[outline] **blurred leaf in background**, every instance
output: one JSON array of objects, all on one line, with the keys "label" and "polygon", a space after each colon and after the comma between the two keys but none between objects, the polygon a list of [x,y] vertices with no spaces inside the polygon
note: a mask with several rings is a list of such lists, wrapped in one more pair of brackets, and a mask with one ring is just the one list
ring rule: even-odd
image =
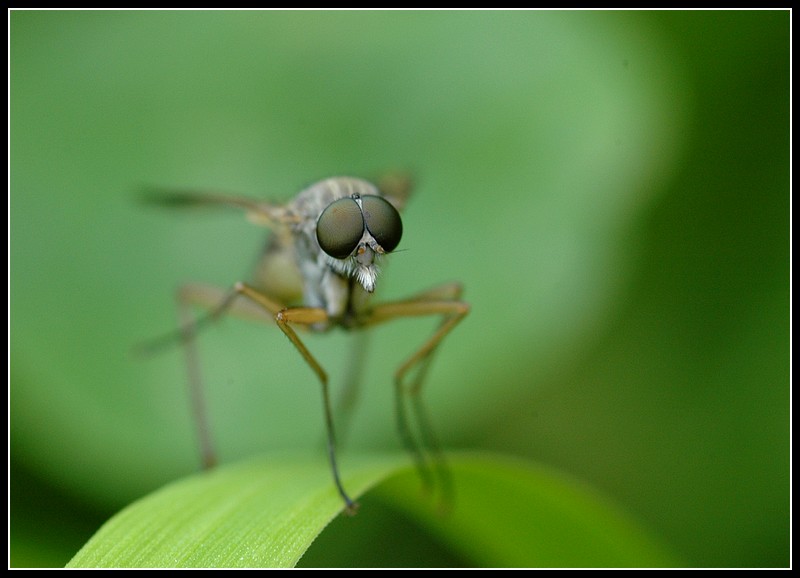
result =
[{"label": "blurred leaf in background", "polygon": [[[315,179],[340,174],[374,177],[385,169],[410,168],[419,184],[404,216],[404,240],[380,281],[379,298],[398,298],[452,279],[463,281],[473,312],[443,346],[424,393],[446,448],[481,448],[550,464],[608,495],[672,547],[691,566],[787,566],[789,562],[789,11],[430,12],[154,11],[10,11],[10,340],[11,565],[65,565],[101,522],[129,502],[198,467],[179,350],[140,360],[131,353],[135,344],[175,327],[174,290],[186,280],[228,285],[247,276],[266,233],[233,214],[175,215],[137,207],[133,193],[142,184],[212,188],[284,200]],[[303,363],[274,328],[227,319],[204,336],[200,344],[214,431],[224,463],[269,451],[321,449],[323,430],[317,388]],[[431,323],[408,321],[372,331],[362,399],[343,454],[399,448],[392,423],[391,371],[431,331]],[[348,335],[311,337],[308,344],[334,377],[346,371]],[[392,565],[415,565],[414,550],[393,553]],[[387,514],[381,524],[408,532],[407,523]]]}]

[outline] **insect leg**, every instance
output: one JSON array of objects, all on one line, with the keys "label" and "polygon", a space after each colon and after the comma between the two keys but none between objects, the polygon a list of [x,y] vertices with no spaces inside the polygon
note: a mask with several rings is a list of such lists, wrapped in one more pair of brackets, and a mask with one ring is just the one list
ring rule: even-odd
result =
[{"label": "insect leg", "polygon": [[354,331],[350,337],[349,354],[343,381],[343,388],[335,403],[336,410],[338,438],[339,444],[347,437],[355,408],[363,383],[365,363],[368,357],[370,333],[366,330]]},{"label": "insect leg", "polygon": [[[235,290],[225,290],[215,287],[189,283],[178,290],[177,296],[180,327],[177,333],[173,333],[147,344],[147,348],[151,351],[178,340],[183,343],[188,375],[188,385],[191,409],[197,431],[203,468],[210,469],[215,465],[217,460],[212,439],[209,417],[205,402],[203,381],[196,344],[196,336],[199,329],[229,312],[235,312],[242,316],[267,318],[262,308],[247,308],[248,302],[235,302],[238,294]],[[201,305],[212,308],[205,315],[198,317],[193,314],[192,305]],[[273,307],[277,312],[282,306],[274,303]]]},{"label": "insect leg", "polygon": [[198,328],[198,322],[191,310],[188,302],[183,299],[183,292],[179,290],[178,295],[178,309],[180,325],[180,336],[182,341],[188,376],[188,386],[191,410],[194,420],[200,447],[202,465],[204,469],[210,469],[216,465],[216,454],[213,445],[206,403],[195,338]]},{"label": "insect leg", "polygon": [[272,313],[278,326],[292,343],[318,378],[321,383],[327,435],[328,454],[334,480],[337,489],[345,504],[345,511],[349,516],[356,513],[358,506],[347,494],[341,482],[336,458],[334,425],[333,421],[327,374],[300,339],[290,324],[312,325],[324,322],[328,320],[327,312],[321,308],[298,307],[286,308],[274,311],[275,303],[261,292],[243,283],[237,283],[234,288],[235,292],[262,306],[266,310]]},{"label": "insect leg", "polygon": [[[409,397],[424,443],[433,454],[438,473],[442,481],[445,497],[450,491],[449,476],[445,467],[442,454],[423,406],[420,393],[425,376],[429,368],[433,355],[444,338],[469,312],[469,305],[459,300],[462,290],[461,284],[447,284],[429,290],[406,300],[376,305],[364,323],[367,327],[399,318],[435,315],[441,315],[442,319],[432,336],[401,365],[395,373],[396,414],[400,436],[407,448],[414,457],[424,483],[430,485],[430,477],[423,454],[411,435],[405,409],[404,396]],[[416,371],[411,381],[407,383],[407,377],[411,371]]]}]

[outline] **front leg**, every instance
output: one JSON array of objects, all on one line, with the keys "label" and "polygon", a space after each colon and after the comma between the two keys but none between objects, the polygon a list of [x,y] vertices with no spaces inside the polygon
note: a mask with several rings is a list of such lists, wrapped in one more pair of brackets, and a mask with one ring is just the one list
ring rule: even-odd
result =
[{"label": "front leg", "polygon": [[275,315],[275,320],[278,326],[292,343],[318,378],[322,387],[324,411],[326,425],[328,453],[333,476],[336,487],[345,504],[345,512],[349,515],[355,515],[358,505],[348,496],[341,482],[336,458],[334,426],[332,414],[327,374],[292,328],[292,323],[307,326],[326,323],[328,319],[328,313],[323,308],[297,307],[284,308],[274,312],[275,305],[274,301],[259,291],[243,283],[237,283],[233,289],[236,293],[259,305]]},{"label": "front leg", "polygon": [[[406,300],[385,303],[375,306],[363,322],[363,326],[372,326],[399,318],[438,315],[442,317],[441,321],[435,332],[412,354],[402,363],[395,373],[394,379],[395,391],[395,407],[398,431],[404,444],[413,457],[425,486],[432,486],[432,478],[424,455],[411,433],[405,407],[405,397],[410,400],[424,445],[434,454],[436,469],[442,482],[445,499],[449,499],[449,494],[452,490],[441,450],[434,434],[421,400],[420,391],[434,354],[443,340],[469,312],[470,305],[460,300],[462,289],[460,284],[453,283],[437,287]],[[407,382],[407,377],[414,369],[417,373],[412,381]]]},{"label": "front leg", "polygon": [[[345,503],[346,511],[350,516],[356,512],[357,505],[346,493],[340,480],[335,451],[335,439],[327,374],[295,332],[292,325],[309,326],[326,323],[329,317],[323,308],[287,307],[247,284],[239,282],[227,291],[200,285],[189,285],[182,287],[178,294],[179,307],[181,318],[181,328],[177,334],[171,334],[151,343],[148,348],[158,348],[177,339],[184,343],[188,366],[190,395],[201,446],[204,467],[214,466],[216,458],[212,445],[203,397],[203,389],[195,343],[195,336],[200,327],[229,313],[257,320],[273,320],[294,346],[321,382],[326,426],[328,453],[335,485]],[[191,314],[190,305],[201,305],[212,308],[206,315],[197,319]]]},{"label": "front leg", "polygon": [[431,337],[399,367],[395,374],[395,381],[402,385],[407,373],[419,365],[419,371],[408,392],[415,396],[421,388],[424,376],[433,354],[446,335],[469,313],[470,305],[460,300],[463,289],[460,283],[450,283],[433,288],[408,299],[376,305],[362,323],[366,327],[381,324],[398,318],[437,315],[443,316],[440,325]]}]

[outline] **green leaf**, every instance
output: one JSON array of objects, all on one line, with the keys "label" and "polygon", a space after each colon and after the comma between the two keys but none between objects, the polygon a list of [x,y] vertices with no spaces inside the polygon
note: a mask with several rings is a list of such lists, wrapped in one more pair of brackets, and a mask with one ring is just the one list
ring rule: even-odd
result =
[{"label": "green leaf", "polygon": [[532,462],[492,455],[461,456],[451,464],[455,483],[455,505],[446,517],[435,515],[425,503],[414,498],[415,486],[412,476],[406,474],[395,478],[380,486],[377,492],[386,496],[434,534],[482,567],[665,567],[677,565],[677,559],[645,530],[606,498],[588,486],[563,474]]},{"label": "green leaf", "polygon": [[[249,460],[177,481],[130,505],[105,524],[69,563],[67,567],[293,567],[317,535],[342,509],[343,503],[336,491],[323,458],[295,459],[281,458]],[[357,465],[347,461],[347,488],[354,495],[358,495],[403,465],[402,458],[372,457]]]},{"label": "green leaf", "polygon": [[[380,484],[376,494],[397,509],[405,509],[418,524],[475,566],[668,566],[673,562],[667,553],[632,522],[596,494],[565,477],[527,463],[486,456],[457,456],[450,462],[456,495],[452,509],[444,515],[420,490],[420,481],[404,456],[378,455],[343,462],[344,484],[355,497]],[[343,508],[322,459],[261,458],[224,467],[175,482],[125,508],[103,526],[69,563],[67,567],[293,567],[321,532]],[[359,516],[340,523],[358,524]],[[332,530],[344,531],[338,523]],[[369,543],[356,546],[369,549]]]}]

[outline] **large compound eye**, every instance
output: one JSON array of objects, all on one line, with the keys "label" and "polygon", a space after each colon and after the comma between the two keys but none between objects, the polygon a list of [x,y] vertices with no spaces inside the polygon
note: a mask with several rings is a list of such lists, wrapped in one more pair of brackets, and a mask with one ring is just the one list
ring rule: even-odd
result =
[{"label": "large compound eye", "polygon": [[354,199],[347,197],[334,201],[322,212],[318,220],[316,230],[318,243],[325,253],[337,259],[343,259],[347,257],[354,251],[364,232],[364,221],[361,210]]},{"label": "large compound eye", "polygon": [[364,221],[368,230],[385,252],[389,253],[397,247],[402,237],[402,223],[399,213],[388,201],[381,197],[372,195],[361,196]]}]

